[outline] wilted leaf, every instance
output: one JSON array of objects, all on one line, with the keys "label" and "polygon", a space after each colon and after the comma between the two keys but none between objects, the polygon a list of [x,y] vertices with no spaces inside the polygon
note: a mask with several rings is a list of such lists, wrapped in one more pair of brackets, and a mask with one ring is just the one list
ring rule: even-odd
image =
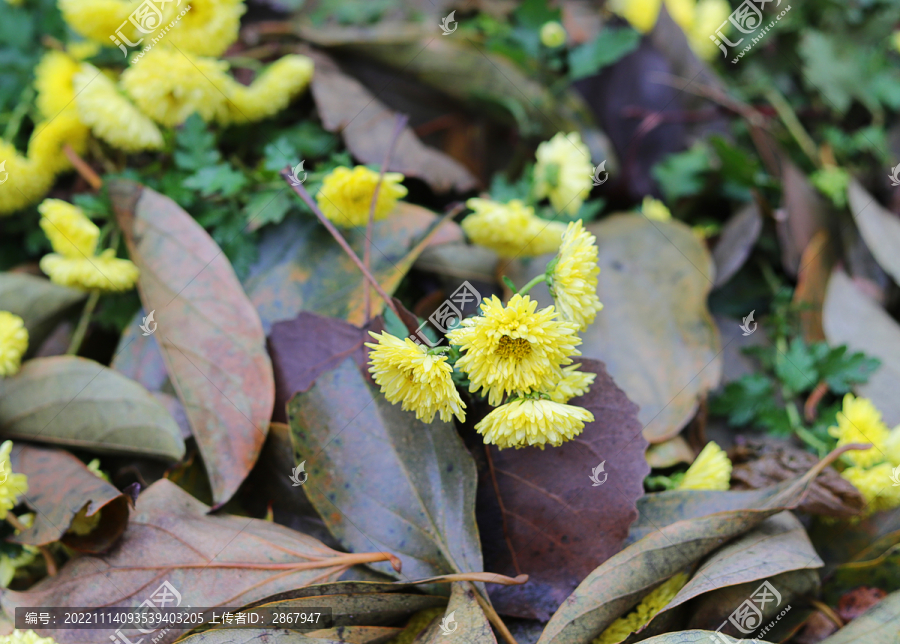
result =
[{"label": "wilted leaf", "polygon": [[[678,632],[668,633],[660,635],[643,640],[643,644],[706,644],[711,641],[715,642],[717,637],[721,643],[730,643],[741,644],[748,641],[743,639],[736,639],[726,635],[704,630],[689,630]],[[752,644],[770,644],[765,640],[755,640]]]},{"label": "wilted leaf", "polygon": [[716,269],[715,287],[719,287],[728,282],[744,264],[749,256],[762,230],[763,222],[758,207],[755,202],[751,202],[730,218],[723,228],[712,254]]},{"label": "wilted leaf", "polygon": [[[335,579],[355,563],[386,558],[383,554],[349,555],[332,550],[310,537],[264,520],[225,515],[208,516],[210,509],[166,479],[153,483],[139,498],[132,518],[120,542],[105,556],[87,556],[70,560],[55,577],[48,577],[24,592],[6,591],[2,594],[3,609],[12,616],[16,606],[109,606],[136,607],[165,581],[182,595],[181,605],[210,607],[243,605],[279,592]],[[51,636],[60,644],[99,640],[109,634],[102,630],[38,631]],[[159,640],[165,644],[177,638],[179,631],[170,631]]]},{"label": "wilted leaf", "polygon": [[[267,332],[275,321],[292,319],[302,310],[326,316],[346,319],[352,324],[361,325],[365,322],[364,295],[367,283],[357,266],[333,240],[330,235],[314,218],[294,218],[264,231],[259,249],[260,259],[251,269],[245,281],[246,290],[257,309]],[[386,220],[374,223],[372,235],[372,273],[387,293],[393,293],[418,256],[442,227],[435,229],[437,215],[421,207],[402,202]],[[349,229],[342,233],[359,257],[363,256],[365,237],[363,230]],[[372,315],[378,315],[383,309],[384,303],[376,295],[372,300]]]},{"label": "wilted leaf", "polygon": [[141,384],[150,391],[159,391],[169,379],[165,363],[157,341],[154,334],[146,335],[139,329],[143,319],[146,315],[145,311],[140,311],[132,323],[124,330],[112,362],[110,366],[121,373]]},{"label": "wilted leaf", "polygon": [[[569,402],[590,410],[595,418],[577,439],[551,449],[489,449],[494,473],[486,466],[480,473],[478,512],[486,543],[486,569],[512,576],[524,572],[530,576],[529,583],[521,586],[490,587],[490,593],[496,609],[510,615],[546,621],[585,576],[620,549],[637,514],[634,503],[643,493],[643,481],[651,469],[644,458],[645,445],[635,406],[607,373],[602,363],[582,359],[582,370],[597,373],[596,380],[587,394]],[[596,486],[590,478],[595,468],[604,462],[603,473],[596,476],[606,484]]]},{"label": "wilted leaf", "polygon": [[331,531],[351,552],[384,548],[398,554],[403,562],[403,574],[408,580],[455,572],[477,572],[482,570],[481,548],[474,513],[476,478],[475,467],[453,425],[436,419],[429,426],[415,419],[415,415],[387,402],[382,394],[362,376],[352,358],[347,358],[336,370],[320,375],[309,392],[297,394],[287,406],[298,461],[306,460],[309,478],[303,489]]},{"label": "wilted leaf", "polygon": [[848,189],[849,207],[863,239],[878,263],[893,279],[895,283],[900,284],[900,235],[900,217],[882,207],[874,197],[866,191],[858,181],[852,180]]},{"label": "wilted leaf", "polygon": [[865,613],[845,626],[832,636],[824,640],[821,644],[855,644],[861,642],[868,644],[896,644],[898,629],[900,629],[900,590],[889,595]]},{"label": "wilted leaf", "polygon": [[450,633],[443,632],[438,625],[441,620],[436,620],[415,638],[415,644],[435,644],[446,641],[447,636],[459,638],[467,644],[496,644],[497,640],[485,615],[475,596],[474,591],[469,583],[455,582],[452,586],[450,600],[445,611],[444,617],[447,621],[447,627],[453,629]]},{"label": "wilted leaf", "polygon": [[28,476],[28,492],[22,498],[36,514],[31,528],[10,539],[16,543],[32,545],[45,545],[60,540],[69,528],[75,515],[86,506],[86,516],[92,518],[100,511],[99,523],[88,535],[66,534],[63,543],[83,552],[102,552],[111,546],[124,531],[128,518],[128,500],[115,487],[89,470],[79,459],[64,451],[15,445],[11,454],[12,470]]},{"label": "wilted leaf", "polygon": [[809,343],[825,340],[822,318],[822,311],[829,278],[835,261],[830,248],[830,239],[827,230],[820,230],[813,237],[802,254],[798,274],[797,285],[794,292],[793,301],[798,307],[801,327],[804,339]]},{"label": "wilted leaf", "polygon": [[845,594],[840,599],[837,612],[839,617],[846,622],[852,621],[864,613],[887,596],[888,593],[880,588],[876,588],[864,586],[860,586]]},{"label": "wilted leaf", "polygon": [[783,186],[783,208],[776,213],[776,228],[781,250],[783,267],[791,275],[797,275],[800,262],[801,255],[817,232],[825,227],[824,223],[827,212],[827,203],[821,195],[810,183],[802,171],[782,155],[783,168],[781,177]]},{"label": "wilted leaf", "polygon": [[[787,442],[768,438],[744,441],[733,450],[732,490],[764,488],[800,475],[818,462],[814,455]],[[866,504],[859,491],[835,470],[827,468],[813,483],[809,492],[799,507],[802,512],[843,518],[858,515]]]},{"label": "wilted leaf", "polygon": [[185,449],[179,428],[167,411],[142,386],[126,377],[93,361],[72,356],[30,359],[15,377],[0,379],[0,431],[8,438],[31,440],[92,450],[101,453],[124,453],[176,460],[183,457]]},{"label": "wilted leaf", "polygon": [[388,641],[401,632],[401,628],[377,626],[341,626],[333,628],[307,632],[306,637],[328,640],[334,640],[351,644],[381,644]]},{"label": "wilted leaf", "polygon": [[47,279],[23,273],[0,272],[0,310],[9,312],[22,317],[29,334],[29,348],[34,351],[51,331],[57,316],[73,305],[86,297],[86,293],[52,283]]},{"label": "wilted leaf", "polygon": [[613,556],[586,577],[550,620],[539,640],[539,644],[566,644],[589,641],[597,636],[619,616],[631,608],[656,585],[709,554],[728,540],[752,529],[769,517],[797,504],[816,475],[839,455],[840,451],[835,451],[807,474],[785,486],[771,488],[745,509],[720,512],[673,523],[650,531],[647,536]]},{"label": "wilted leaf", "polygon": [[900,384],[900,326],[875,302],[871,299],[840,269],[835,269],[829,281],[823,312],[823,325],[827,339],[832,346],[846,344],[851,351],[861,351],[880,360],[882,365],[869,379],[868,383],[857,387],[858,394],[870,398],[883,415],[884,420],[890,427],[900,423],[900,398],[896,394]]},{"label": "wilted leaf", "polygon": [[646,458],[649,465],[653,468],[657,468],[662,469],[671,467],[680,463],[692,463],[696,455],[683,437],[680,435],[661,443],[650,445],[646,453]]},{"label": "wilted leaf", "polygon": [[[393,138],[397,113],[391,110],[361,83],[352,77],[343,73],[332,59],[320,52],[312,53],[316,69],[311,85],[311,91],[326,130],[340,132],[349,151],[363,164],[381,164]],[[401,132],[387,170],[423,179],[437,192],[445,192],[453,189],[459,192],[466,192],[476,187],[476,179],[465,167],[447,155],[422,143],[410,127],[406,126]]]},{"label": "wilted leaf", "polygon": [[129,181],[116,181],[110,185],[110,194],[132,258],[141,270],[139,289],[145,310],[155,311],[158,328],[156,335],[170,376],[190,422],[212,486],[214,500],[220,504],[232,496],[255,462],[264,442],[274,403],[274,380],[259,316],[245,295],[225,255],[198,223],[167,197]]}]

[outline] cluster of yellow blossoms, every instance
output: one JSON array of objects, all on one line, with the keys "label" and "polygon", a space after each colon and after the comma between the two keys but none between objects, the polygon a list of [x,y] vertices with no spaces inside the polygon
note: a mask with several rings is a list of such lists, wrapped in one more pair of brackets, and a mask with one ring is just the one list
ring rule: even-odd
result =
[{"label": "cluster of yellow blossoms", "polygon": [[448,333],[450,344],[462,354],[451,367],[441,348],[429,350],[407,338],[402,340],[388,334],[372,334],[378,343],[369,343],[372,374],[390,403],[399,403],[429,423],[437,412],[445,422],[455,415],[463,422],[465,407],[452,380],[454,367],[469,378],[469,391],[482,393],[495,408],[474,427],[487,442],[501,448],[550,445],[557,446],[583,432],[584,424],[595,419],[587,409],[567,404],[572,398],[586,394],[596,375],[578,371],[580,365],[572,363],[581,340],[577,333],[588,326],[602,306],[597,297],[597,251],[594,236],[583,229],[580,220],[569,224],[563,233],[559,252],[542,277],[550,284],[557,305],[538,310],[537,303],[525,294],[530,286],[513,295],[505,306],[495,295],[481,303],[481,315],[463,320],[459,326]]},{"label": "cluster of yellow blossoms", "polygon": [[691,47],[698,56],[707,59],[714,58],[720,50],[710,38],[721,26],[726,33],[729,26],[727,21],[732,9],[727,0],[612,0],[608,6],[611,10],[625,18],[634,28],[643,33],[651,31],[657,21],[663,2],[667,11],[684,32]]},{"label": "cluster of yellow blossoms", "polygon": [[0,636],[0,644],[56,644],[54,639],[47,637],[41,637],[33,631],[14,630],[11,634]]},{"label": "cluster of yellow blossoms", "polygon": [[[127,0],[57,0],[68,27],[89,40],[72,43],[63,51],[48,51],[35,69],[36,106],[43,120],[36,125],[25,155],[7,142],[0,141],[0,159],[5,159],[10,183],[0,193],[0,216],[11,213],[37,201],[51,188],[57,174],[73,167],[62,149],[68,144],[78,155],[85,151],[90,133],[112,146],[129,153],[162,148],[164,138],[159,126],[176,127],[196,111],[203,119],[224,125],[257,121],[278,113],[308,85],[313,73],[313,63],[308,57],[290,54],[273,63],[247,87],[228,74],[228,63],[212,57],[221,55],[237,40],[241,17],[246,9],[243,0],[192,0],[189,5],[163,3],[163,18],[154,34],[139,31],[129,18],[134,11],[134,3]],[[99,69],[83,60],[98,53],[101,46],[114,47],[119,35],[145,50],[134,49],[130,66],[120,75],[113,69]]]},{"label": "cluster of yellow blossoms", "polygon": [[678,573],[664,582],[650,593],[629,613],[617,619],[592,642],[592,644],[617,644],[626,640],[633,633],[648,623],[671,601],[686,584],[689,579],[688,575],[684,573]]},{"label": "cluster of yellow blossoms", "polygon": [[0,311],[0,377],[12,376],[19,371],[21,360],[28,347],[29,335],[22,318],[7,311]]},{"label": "cluster of yellow blossoms", "polygon": [[841,472],[842,476],[859,490],[867,502],[867,513],[900,506],[900,487],[893,484],[892,479],[894,468],[900,466],[900,425],[891,431],[883,421],[881,413],[869,399],[855,397],[851,394],[846,394],[843,400],[842,409],[837,415],[837,425],[829,428],[829,434],[838,439],[837,446],[841,446],[853,443],[870,443],[874,446],[865,450],[848,451],[843,457],[852,464]]},{"label": "cluster of yellow blossoms", "polygon": [[[0,521],[6,520],[9,513],[19,503],[20,497],[28,492],[27,475],[13,472],[10,455],[14,444],[8,440],[0,444],[0,475],[5,479],[0,485]],[[15,575],[17,568],[29,564],[34,559],[37,549],[31,546],[23,546],[20,553],[15,556],[0,553],[0,586],[7,587]],[[34,518],[34,514],[25,514],[18,517],[14,523],[30,527]]]},{"label": "cluster of yellow blossoms", "polygon": [[120,292],[132,289],[140,273],[131,261],[115,257],[115,249],[109,248],[96,255],[101,230],[77,207],[58,199],[47,199],[37,208],[41,214],[40,226],[50,241],[55,252],[45,255],[40,262],[40,267],[54,283],[84,290],[97,290],[107,292]]},{"label": "cluster of yellow blossoms", "polygon": [[[317,196],[317,203],[323,214],[336,225],[347,228],[367,225],[371,205],[380,178],[380,174],[364,166],[357,166],[352,169],[341,166],[336,168],[325,177]],[[395,207],[398,200],[407,195],[407,190],[401,183],[405,177],[400,173],[386,172],[382,179],[373,216],[374,221],[384,220]]]}]

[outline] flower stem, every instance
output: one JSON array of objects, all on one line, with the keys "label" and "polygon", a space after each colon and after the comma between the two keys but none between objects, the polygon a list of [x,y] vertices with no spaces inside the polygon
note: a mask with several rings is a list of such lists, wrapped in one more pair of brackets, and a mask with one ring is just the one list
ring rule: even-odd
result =
[{"label": "flower stem", "polygon": [[[36,546],[41,552],[45,560],[48,574],[50,577],[57,575],[57,567],[54,559],[46,545]],[[7,512],[5,519],[11,525],[19,532],[23,532],[28,530],[28,526],[22,524],[12,512]]]},{"label": "flower stem", "polygon": [[529,292],[531,288],[538,284],[542,282],[546,282],[547,276],[543,273],[538,276],[534,278],[519,290],[518,294],[523,296]]},{"label": "flower stem", "polygon": [[100,291],[95,289],[91,293],[83,310],[77,326],[74,332],[69,346],[66,355],[77,355],[90,322],[91,317],[98,302],[100,295]]}]

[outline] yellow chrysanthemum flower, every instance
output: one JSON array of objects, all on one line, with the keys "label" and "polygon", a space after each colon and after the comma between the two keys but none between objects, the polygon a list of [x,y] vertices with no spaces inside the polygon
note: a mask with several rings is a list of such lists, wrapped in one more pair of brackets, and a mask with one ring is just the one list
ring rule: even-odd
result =
[{"label": "yellow chrysanthemum flower", "polygon": [[28,347],[29,335],[22,318],[7,311],[0,311],[0,377],[11,376],[18,372],[21,363],[21,359]]},{"label": "yellow chrysanthemum flower", "polygon": [[[340,165],[325,177],[316,198],[322,213],[331,221],[340,227],[352,227],[363,226],[367,224],[374,192],[379,180],[379,173],[362,166],[351,169]],[[407,195],[407,189],[400,184],[405,177],[400,173],[386,172],[379,192],[373,219],[377,221],[386,218],[394,208],[398,199]]]},{"label": "yellow chrysanthemum flower", "polygon": [[31,630],[15,630],[9,635],[0,636],[0,644],[56,644],[55,640],[49,637],[41,637]]},{"label": "yellow chrysanthemum flower", "polygon": [[80,536],[84,536],[90,534],[99,525],[102,513],[102,509],[89,516],[87,513],[90,502],[85,504],[73,518],[67,532]]},{"label": "yellow chrysanthemum flower", "polygon": [[542,449],[547,444],[557,447],[579,435],[583,430],[585,422],[592,422],[594,418],[593,414],[584,408],[541,399],[525,399],[519,398],[494,409],[475,426],[476,431],[484,437],[484,443],[497,445],[500,449],[536,446]]},{"label": "yellow chrysanthemum flower", "polygon": [[684,477],[677,489],[700,490],[728,490],[730,486],[730,481],[732,469],[732,464],[726,453],[714,442],[708,442],[685,473]]},{"label": "yellow chrysanthemum flower", "polygon": [[99,43],[89,40],[82,40],[84,41],[70,42],[66,44],[66,51],[70,57],[78,61],[82,61],[86,59],[91,58],[99,54],[101,50]]},{"label": "yellow chrysanthemum flower", "polygon": [[[190,9],[175,26],[165,36],[168,40],[182,50],[186,50],[196,55],[216,57],[222,55],[238,38],[241,18],[247,8],[242,0],[190,0]],[[177,7],[173,5],[163,22],[169,23],[185,6]]]},{"label": "yellow chrysanthemum flower", "polygon": [[110,38],[120,29],[132,41],[140,38],[139,31],[127,20],[135,8],[134,3],[126,0],[58,0],[57,5],[67,25],[77,33],[85,37],[102,43],[107,46],[114,45]]},{"label": "yellow chrysanthemum flower", "polygon": [[867,515],[877,511],[891,509],[900,505],[900,487],[894,485],[891,477],[893,470],[890,463],[882,463],[869,468],[857,466],[848,467],[841,472],[841,476],[859,490],[867,504],[865,511]]},{"label": "yellow chrysanthemum flower", "polygon": [[649,219],[659,221],[669,221],[672,217],[668,208],[664,203],[649,196],[645,196],[642,203],[641,211],[644,216]]},{"label": "yellow chrysanthemum flower", "polygon": [[78,207],[56,199],[47,199],[37,208],[42,215],[40,223],[55,252],[45,255],[40,262],[40,269],[49,276],[54,283],[79,289],[118,292],[130,290],[138,279],[139,271],[132,261],[116,258],[114,249],[108,249],[95,256],[99,230]]},{"label": "yellow chrysanthemum flower", "polygon": [[285,108],[291,100],[306,88],[312,78],[314,70],[313,62],[309,57],[298,55],[289,55],[280,59],[273,64],[248,87],[234,81],[228,95],[229,100],[228,107],[232,120],[237,123],[258,121],[276,114]]},{"label": "yellow chrysanthemum flower", "polygon": [[854,465],[866,468],[886,460],[886,446],[890,433],[882,418],[881,413],[868,398],[858,398],[849,393],[844,396],[841,411],[837,413],[837,425],[829,428],[830,435],[838,439],[837,447],[852,443],[870,443],[874,446],[866,450],[853,450],[845,453],[845,457]]},{"label": "yellow chrysanthemum flower", "polygon": [[[14,578],[18,568],[28,565],[34,561],[36,555],[39,551],[36,547],[28,545],[18,546],[19,554],[12,556],[5,554],[0,554],[0,585],[6,589]],[[27,513],[17,517],[19,523],[27,527],[32,527],[34,519],[34,513]],[[15,535],[20,534],[20,529],[15,529]]]},{"label": "yellow chrysanthemum flower", "polygon": [[13,445],[12,441],[8,440],[0,444],[0,479],[4,479],[0,483],[0,520],[5,519],[8,512],[19,503],[19,497],[28,492],[27,475],[18,473],[13,473],[10,456]]},{"label": "yellow chrysanthemum flower", "polygon": [[539,145],[536,152],[537,161],[534,168],[534,189],[537,200],[548,196],[552,206],[557,212],[576,213],[590,192],[593,185],[593,168],[589,149],[582,141],[579,133],[575,132],[567,134],[560,132],[551,139]]},{"label": "yellow chrysanthemum flower", "polygon": [[3,183],[0,187],[0,216],[8,215],[29,205],[40,199],[51,187],[55,176],[50,170],[19,153],[15,147],[5,141],[0,140],[0,179]]},{"label": "yellow chrysanthemum flower", "polygon": [[163,136],[154,123],[137,109],[117,88],[114,82],[92,65],[84,63],[72,81],[77,91],[76,103],[80,119],[86,125],[90,127],[94,134],[116,148],[129,152],[161,148],[163,144]]},{"label": "yellow chrysanthemum flower", "polygon": [[575,364],[563,368],[563,378],[547,393],[552,401],[559,403],[567,403],[570,399],[586,394],[596,377],[594,373],[578,371],[582,364]]},{"label": "yellow chrysanthemum flower", "polygon": [[552,252],[558,248],[565,228],[564,224],[541,219],[534,215],[534,209],[526,206],[519,200],[513,200],[505,204],[485,199],[473,198],[466,201],[467,206],[475,212],[464,219],[461,225],[468,238],[474,243],[492,250],[502,257],[508,258],[521,257],[531,257]]},{"label": "yellow chrysanthemum flower", "polygon": [[565,44],[567,37],[567,33],[564,27],[557,21],[548,21],[541,26],[540,33],[540,39],[542,44],[546,47],[551,48],[555,48]]},{"label": "yellow chrysanthemum flower", "polygon": [[592,644],[617,644],[645,625],[669,603],[686,584],[689,578],[685,573],[678,573],[659,586],[650,593],[629,613],[615,620],[600,636],[593,640]]},{"label": "yellow chrysanthemum flower", "polygon": [[192,114],[196,112],[206,121],[228,121],[228,112],[226,96],[235,81],[227,73],[228,63],[210,58],[204,58],[163,46],[157,46],[148,52],[139,64],[130,67],[123,72],[119,83],[141,111],[157,123],[170,127],[180,125]]},{"label": "yellow chrysanthemum flower", "polygon": [[[666,9],[685,34],[693,50],[698,56],[708,59],[716,56],[719,51],[718,46],[709,38],[721,27],[726,34],[731,24],[723,26],[732,10],[727,0],[665,0]],[[646,33],[655,27],[663,0],[611,0],[607,6],[614,12],[626,19],[634,28],[642,33]]]},{"label": "yellow chrysanthemum flower", "polygon": [[100,290],[106,292],[124,292],[133,289],[139,275],[139,269],[129,260],[116,258],[114,249],[107,249],[97,256],[86,258],[71,258],[51,253],[40,259],[40,268],[54,283],[83,290]]},{"label": "yellow chrysanthemum flower", "polygon": [[576,323],[581,331],[585,330],[594,320],[597,314],[603,307],[597,295],[598,277],[600,270],[597,264],[598,253],[595,236],[584,229],[580,220],[569,224],[563,236],[557,261],[552,271],[552,283],[551,292],[562,319]]},{"label": "yellow chrysanthemum flower", "polygon": [[61,51],[51,50],[44,55],[34,70],[35,77],[34,86],[37,93],[35,101],[38,110],[45,119],[52,119],[69,107],[74,113],[74,106],[75,91],[72,79],[79,69],[77,61]]},{"label": "yellow chrysanthemum flower", "polygon": [[481,302],[482,315],[463,320],[461,325],[447,335],[451,343],[458,346],[465,353],[455,365],[469,375],[471,391],[481,390],[487,394],[491,405],[497,406],[506,394],[516,392],[549,391],[563,378],[562,366],[572,364],[571,355],[580,355],[576,348],[582,342],[577,333],[577,324],[558,320],[553,305],[536,312],[537,302],[516,293],[505,308],[496,295]]},{"label": "yellow chrysanthemum flower", "polygon": [[402,403],[402,410],[416,412],[416,418],[431,423],[435,414],[439,414],[442,421],[449,422],[454,415],[463,423],[465,419],[465,407],[453,383],[451,376],[453,370],[444,355],[429,355],[425,349],[408,338],[400,339],[386,332],[380,334],[369,332],[379,343],[365,343],[370,349],[370,371],[388,401],[393,404]]},{"label": "yellow chrysanthemum flower", "polygon": [[89,130],[79,119],[73,105],[73,110],[65,110],[55,118],[38,124],[35,128],[28,145],[28,157],[39,171],[47,172],[55,177],[57,173],[73,168],[63,149],[68,143],[76,153],[81,154],[85,151],[89,137]]},{"label": "yellow chrysanthemum flower", "polygon": [[94,256],[101,231],[91,220],[86,217],[81,209],[67,202],[57,199],[46,199],[38,206],[38,210],[42,217],[39,224],[45,234],[49,240],[54,251],[66,257],[79,258]]}]

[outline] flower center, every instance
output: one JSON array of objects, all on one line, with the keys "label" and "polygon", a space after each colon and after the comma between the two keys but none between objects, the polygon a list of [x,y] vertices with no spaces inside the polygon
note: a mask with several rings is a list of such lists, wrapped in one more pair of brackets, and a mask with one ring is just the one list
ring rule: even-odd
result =
[{"label": "flower center", "polygon": [[531,352],[531,345],[526,339],[522,338],[513,339],[508,336],[502,336],[494,353],[503,358],[510,358],[518,361],[528,356]]}]

